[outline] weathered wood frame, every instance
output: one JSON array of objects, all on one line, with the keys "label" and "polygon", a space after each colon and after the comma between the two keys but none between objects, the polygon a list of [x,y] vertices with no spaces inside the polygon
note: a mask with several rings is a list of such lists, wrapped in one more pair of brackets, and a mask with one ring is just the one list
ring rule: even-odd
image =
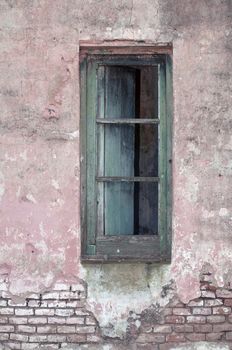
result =
[{"label": "weathered wood frame", "polygon": [[[80,127],[81,167],[81,260],[88,262],[134,261],[157,262],[169,262],[171,258],[171,225],[172,212],[171,208],[172,196],[172,108],[172,56],[170,46],[159,48],[149,46],[147,51],[144,47],[122,48],[91,48],[84,47],[80,54],[81,123]],[[141,123],[159,124],[159,178],[146,179],[150,181],[159,181],[159,236],[97,236],[96,227],[96,189],[93,184],[99,180],[96,176],[96,152],[97,148],[95,127],[97,123],[109,123],[107,121],[97,118],[97,70],[99,65],[120,65],[128,66],[159,65],[159,118],[142,120]],[[113,123],[138,123],[138,120],[114,120]],[[130,181],[143,181],[138,178],[134,178]],[[129,179],[117,179],[122,182]],[[116,177],[111,180],[117,181]],[[106,182],[112,179],[105,179]]]}]

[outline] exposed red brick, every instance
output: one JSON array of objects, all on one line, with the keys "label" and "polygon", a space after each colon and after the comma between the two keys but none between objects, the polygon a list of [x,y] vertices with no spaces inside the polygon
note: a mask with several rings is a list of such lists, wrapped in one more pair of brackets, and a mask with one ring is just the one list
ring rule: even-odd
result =
[{"label": "exposed red brick", "polygon": [[70,309],[56,309],[55,311],[55,315],[57,316],[68,317],[72,316],[74,314],[74,310]]},{"label": "exposed red brick", "polygon": [[27,324],[28,320],[28,318],[24,317],[10,317],[9,319],[9,323],[12,324],[19,324],[24,325],[22,324]]},{"label": "exposed red brick", "polygon": [[[64,324],[66,323],[66,319],[62,317],[48,317],[48,319],[47,323],[50,324]],[[68,317],[67,321],[69,319]]]},{"label": "exposed red brick", "polygon": [[[35,293],[30,295],[26,302],[16,303],[10,299],[10,295],[6,294],[4,299],[0,299],[0,341],[5,341],[10,348],[15,349],[31,350],[37,348],[40,343],[49,343],[49,348],[54,349],[59,349],[59,343],[101,343],[102,339],[98,334],[96,321],[92,315],[84,308],[85,302],[83,299],[86,297],[85,286],[80,284],[72,285],[60,284],[57,291],[46,292],[40,295]],[[163,336],[162,340],[166,340],[164,336],[158,334],[154,335],[158,337]],[[7,305],[13,306],[10,309]],[[59,300],[63,297],[63,301]]]},{"label": "exposed red brick", "polygon": [[141,325],[140,328],[140,332],[143,333],[151,333],[153,329],[153,327],[154,326],[150,325],[144,324],[146,325]]},{"label": "exposed red brick", "polygon": [[226,306],[232,306],[232,299],[225,299],[224,304]]},{"label": "exposed red brick", "polygon": [[206,340],[210,341],[214,341],[221,340],[221,339],[223,335],[222,331],[221,333],[207,333],[206,336]]},{"label": "exposed red brick", "polygon": [[203,298],[207,298],[214,299],[215,297],[215,293],[212,291],[203,291],[202,290],[201,295]]},{"label": "exposed red brick", "polygon": [[194,307],[192,311],[193,311],[193,315],[211,315],[211,308],[207,308],[201,307],[202,308],[198,307]]},{"label": "exposed red brick", "polygon": [[[8,346],[8,350],[9,348],[12,349],[17,350],[21,349],[21,344],[17,341],[18,342],[13,342],[14,341],[10,342],[7,342]],[[23,343],[26,345],[25,350],[35,349],[35,346],[30,348],[28,348],[28,344],[30,346],[35,344],[31,344]]]},{"label": "exposed red brick", "polygon": [[[218,341],[225,338],[228,342],[232,341],[232,297],[229,298],[231,291],[223,289],[217,289],[216,294],[222,296],[216,300],[214,290],[208,283],[203,285],[202,297],[191,301],[187,304],[183,304],[176,299],[167,307],[161,308],[159,310],[161,317],[158,324],[152,321],[142,322],[141,326],[136,328],[135,336],[138,350],[167,350],[172,349],[177,344],[186,342],[207,341]],[[67,307],[61,307],[61,301],[53,299],[62,293],[62,298],[67,298],[73,295],[77,298],[79,294],[77,293],[72,294],[67,287],[66,290],[47,293],[45,297],[47,304],[41,307],[39,298],[35,294],[35,299],[30,299],[27,304],[29,306],[17,306],[13,307],[14,303],[10,302],[11,307],[7,315],[0,316],[0,341],[4,341],[8,343],[16,344],[17,349],[17,342],[35,347],[40,343],[47,342],[52,345],[54,349],[58,349],[58,343],[85,343],[87,342],[95,344],[103,341],[97,330],[97,324],[95,319],[83,306],[71,304]],[[1,310],[9,310],[8,306],[0,306]],[[76,301],[67,299],[65,303]],[[130,335],[133,335],[130,327]],[[83,293],[83,298],[87,294]],[[16,309],[17,315],[14,314]]]},{"label": "exposed red brick", "polygon": [[169,325],[157,325],[153,327],[153,332],[156,333],[171,333],[172,331],[172,327]]},{"label": "exposed red brick", "polygon": [[178,324],[185,323],[185,317],[181,316],[166,316],[166,322],[169,323]]},{"label": "exposed red brick", "polygon": [[53,316],[55,314],[55,310],[53,309],[46,308],[42,308],[40,309],[36,309],[35,311],[35,315],[42,316]]},{"label": "exposed red brick", "polygon": [[198,333],[201,333],[212,332],[213,326],[210,324],[200,324],[198,325],[194,325],[194,331]]},{"label": "exposed red brick", "polygon": [[63,333],[75,333],[76,331],[76,330],[75,326],[58,326],[57,328],[57,332],[58,334]]},{"label": "exposed red brick", "polygon": [[191,315],[191,312],[189,308],[173,308],[173,313],[174,315],[178,315],[182,316]]},{"label": "exposed red brick", "polygon": [[69,342],[82,343],[86,342],[86,335],[74,334],[70,334],[72,335],[68,335],[67,339]]},{"label": "exposed red brick", "polygon": [[33,315],[34,313],[33,309],[23,308],[15,308],[15,315],[18,316],[26,316]]},{"label": "exposed red brick", "polygon": [[94,326],[76,326],[76,332],[81,333],[89,334],[94,333],[95,333],[96,327]]},{"label": "exposed red brick", "polygon": [[220,306],[218,307],[214,307],[213,310],[213,314],[218,315],[227,315],[231,313],[231,309],[230,307]]},{"label": "exposed red brick", "polygon": [[174,325],[173,328],[175,332],[180,333],[193,332],[193,326],[191,325],[184,324],[182,325]]},{"label": "exposed red brick", "polygon": [[14,330],[15,330],[13,325],[2,325],[1,323],[0,328],[0,333],[7,333],[14,332]]},{"label": "exposed red brick", "polygon": [[223,301],[220,299],[207,299],[204,301],[204,305],[207,307],[210,307],[223,305]]},{"label": "exposed red brick", "polygon": [[46,324],[47,322],[47,318],[45,317],[31,317],[29,318],[28,319],[28,324]]},{"label": "exposed red brick", "polygon": [[188,304],[188,306],[193,307],[198,307],[203,306],[204,301],[201,299],[197,299],[190,301]]},{"label": "exposed red brick", "polygon": [[211,315],[213,316],[208,316],[207,318],[207,322],[212,323],[221,323],[225,322],[225,316],[221,315],[220,316],[218,315]]},{"label": "exposed red brick", "polygon": [[19,325],[18,327],[17,325],[17,330],[18,332],[27,333],[33,333],[33,335],[36,331],[36,327],[32,326],[23,325]]},{"label": "exposed red brick", "polygon": [[[69,317],[66,319],[66,323],[68,324],[83,325],[85,321],[84,317],[79,317],[75,316],[73,317]],[[92,324],[90,325],[93,325],[97,323],[94,321],[88,321],[88,324],[86,320],[86,324],[88,325]],[[53,320],[52,316],[50,319],[49,317],[49,319],[52,324],[52,318]]]},{"label": "exposed red brick", "polygon": [[152,333],[147,333],[145,334],[140,334],[137,339],[136,341],[139,343],[161,343],[165,342],[165,336],[163,335],[159,335]]},{"label": "exposed red brick", "polygon": [[4,341],[9,339],[10,335],[9,333],[0,333],[0,341]]},{"label": "exposed red brick", "polygon": [[46,292],[42,295],[42,299],[53,299],[58,300],[60,298],[60,294],[57,292],[47,292],[46,294]]},{"label": "exposed red brick", "polygon": [[[1,315],[0,320],[0,324],[8,323],[8,318],[6,317],[2,317]],[[11,321],[10,323],[12,323]],[[27,322],[27,319],[26,320]]]},{"label": "exposed red brick", "polygon": [[186,341],[186,339],[184,335],[182,334],[170,334],[166,336],[166,341],[169,342],[182,342]]},{"label": "exposed red brick", "polygon": [[217,332],[220,333],[218,332],[228,331],[232,331],[232,324],[226,323],[221,324],[213,325],[213,332]]},{"label": "exposed red brick", "polygon": [[188,333],[187,335],[186,333],[186,338],[190,341],[204,341],[206,336],[204,335],[206,334],[200,333]]},{"label": "exposed red brick", "polygon": [[41,326],[37,327],[37,331],[38,333],[42,333],[43,335],[43,333],[47,334],[52,333],[56,333],[56,329],[57,330],[55,326],[50,326],[50,325],[48,326]]},{"label": "exposed red brick", "polygon": [[202,282],[200,288],[202,290],[209,290],[214,292],[216,291],[216,287],[210,283],[208,282]]},{"label": "exposed red brick", "polygon": [[225,289],[217,289],[216,292],[217,297],[220,298],[232,298],[232,291]]},{"label": "exposed red brick", "polygon": [[206,323],[206,317],[204,316],[187,316],[187,323],[198,323],[196,324],[201,323]]},{"label": "exposed red brick", "polygon": [[165,316],[172,315],[173,313],[173,309],[168,307],[169,308],[165,308],[162,312],[162,315]]},{"label": "exposed red brick", "polygon": [[102,341],[100,336],[93,334],[87,334],[87,342],[94,343],[101,343],[101,341]]},{"label": "exposed red brick", "polygon": [[[94,317],[90,316],[87,316],[89,317],[86,317],[86,325],[96,325],[96,321]],[[83,318],[79,318],[82,320],[83,320]],[[82,322],[81,323],[82,325]]]},{"label": "exposed red brick", "polygon": [[56,342],[54,343],[59,342],[57,343],[61,342],[65,342],[66,340],[66,335],[52,334],[54,335],[48,335],[47,338],[49,342]]},{"label": "exposed red brick", "polygon": [[226,339],[228,340],[232,340],[232,332],[227,332],[226,335]]},{"label": "exposed red brick", "polygon": [[14,308],[0,308],[0,315],[13,315],[14,313]]},{"label": "exposed red brick", "polygon": [[29,338],[29,342],[37,342],[41,343],[42,342],[46,342],[48,340],[48,336],[46,335],[40,335],[36,334],[34,335],[30,335]]}]

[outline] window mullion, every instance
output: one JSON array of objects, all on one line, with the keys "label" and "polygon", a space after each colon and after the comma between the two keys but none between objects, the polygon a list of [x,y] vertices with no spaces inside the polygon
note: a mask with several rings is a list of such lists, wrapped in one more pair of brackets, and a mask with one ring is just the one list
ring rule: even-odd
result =
[{"label": "window mullion", "polygon": [[95,254],[95,228],[96,206],[95,195],[96,191],[95,186],[95,180],[92,174],[95,174],[96,164],[96,134],[95,130],[96,102],[97,91],[96,76],[96,72],[97,66],[95,62],[88,61],[87,72],[87,114],[86,119],[87,131],[86,135],[87,153],[86,159],[87,167],[86,181],[87,183],[86,203],[87,207],[87,223],[86,221],[87,229],[87,254]]},{"label": "window mullion", "polygon": [[159,71],[159,116],[160,120],[159,129],[159,179],[160,177],[159,186],[159,228],[160,246],[161,254],[165,254],[167,242],[166,240],[167,220],[167,190],[166,186],[167,180],[167,175],[166,173],[167,165],[167,118],[166,113],[167,115],[166,106],[166,71],[165,64],[161,63]]},{"label": "window mullion", "polygon": [[[97,182],[96,187],[96,203],[97,207],[96,230],[96,235],[101,236],[104,234],[105,228],[104,210],[105,206],[105,192],[104,183]],[[98,81],[97,88],[97,114],[100,118],[104,118],[105,114],[105,66],[99,66],[97,74]],[[97,141],[97,167],[96,174],[104,175],[105,161],[105,129],[103,125],[99,125],[96,131],[98,140]]]},{"label": "window mullion", "polygon": [[117,118],[113,118],[109,119],[99,118],[96,119],[97,124],[159,124],[159,119],[157,118],[123,118],[123,117],[119,119]]},{"label": "window mullion", "polygon": [[139,177],[141,176],[135,177],[117,176],[97,176],[96,178],[96,182],[133,182],[159,182],[159,177]]},{"label": "window mullion", "polygon": [[172,70],[172,57],[168,55],[166,57],[166,110],[167,130],[166,134],[167,142],[167,151],[166,160],[167,168],[166,172],[167,180],[166,182],[167,190],[166,194],[167,198],[167,203],[166,201],[167,208],[166,215],[167,219],[166,236],[167,243],[166,254],[167,256],[171,256],[171,241],[172,219],[172,126],[173,104],[173,93]]}]

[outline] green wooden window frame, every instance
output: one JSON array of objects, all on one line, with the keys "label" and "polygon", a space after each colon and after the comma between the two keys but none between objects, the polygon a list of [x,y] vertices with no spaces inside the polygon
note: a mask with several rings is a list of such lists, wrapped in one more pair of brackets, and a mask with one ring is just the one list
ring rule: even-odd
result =
[{"label": "green wooden window frame", "polygon": [[[80,56],[80,80],[81,102],[80,136],[81,142],[81,236],[82,240],[81,247],[81,257],[82,261],[96,262],[125,261],[166,262],[171,260],[171,194],[172,142],[172,102],[173,98],[172,85],[172,57],[171,53],[141,54],[112,54],[112,50],[104,50],[104,54],[99,54],[99,49],[95,52],[92,50]],[[158,209],[158,235],[129,235],[105,236],[97,232],[97,209],[96,202],[98,177],[96,172],[98,147],[97,136],[97,125],[106,123],[97,114],[99,79],[101,79],[101,67],[116,66],[128,67],[135,66],[154,66],[158,66],[158,93],[159,115],[152,121],[146,120],[141,122],[157,123],[159,130],[159,154],[158,158],[159,170],[158,177],[149,180],[158,182],[159,190]],[[134,119],[126,121],[130,123],[141,123]],[[139,178],[133,178],[129,181],[144,181]],[[111,181],[103,178],[99,181]],[[121,121],[114,120],[115,123],[121,123]]]}]

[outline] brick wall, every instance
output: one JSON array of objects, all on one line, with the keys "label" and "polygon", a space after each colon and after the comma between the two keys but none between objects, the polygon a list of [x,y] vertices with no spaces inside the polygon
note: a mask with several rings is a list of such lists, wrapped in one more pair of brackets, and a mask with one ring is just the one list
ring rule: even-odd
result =
[{"label": "brick wall", "polygon": [[1,283],[0,314],[0,342],[7,345],[11,349],[36,349],[39,344],[41,348],[57,349],[71,343],[90,343],[99,342],[99,333],[97,323],[91,312],[87,311],[85,307],[86,297],[86,287],[84,283],[73,284],[57,283],[54,286],[52,291],[36,294],[29,295],[24,302],[20,303],[13,301],[7,291],[7,281]]},{"label": "brick wall", "polygon": [[[12,300],[8,291],[7,281],[3,281],[1,285],[0,312],[0,342],[6,345],[11,349],[34,349],[40,346],[41,348],[58,349],[70,344],[93,343],[101,343],[106,340],[101,336],[99,327],[95,318],[86,308],[87,289],[85,283],[69,284],[58,282],[54,285],[53,290],[39,294],[31,294],[21,303]],[[185,305],[175,298],[164,308],[154,304],[140,314],[130,313],[128,320],[128,330],[125,339],[120,342],[128,345],[128,350],[133,343],[133,349],[144,350],[170,350],[174,345],[200,341],[215,342],[226,342],[232,350],[232,288],[223,289],[214,286],[211,274],[204,274],[201,279],[201,296],[197,299],[191,301]]]},{"label": "brick wall", "polygon": [[[140,320],[141,324],[138,330],[134,327],[134,332],[136,335],[136,342],[141,345],[137,349],[152,350],[167,350],[172,349],[175,345],[193,342],[205,341],[208,342],[222,342],[227,344],[232,350],[232,288],[222,289],[224,288],[216,288],[213,283],[213,279],[210,273],[202,274],[200,284],[201,296],[185,305],[176,299],[172,300],[167,307],[161,308],[154,306],[138,316],[137,321]],[[132,321],[132,325],[135,324],[136,321]]]}]

